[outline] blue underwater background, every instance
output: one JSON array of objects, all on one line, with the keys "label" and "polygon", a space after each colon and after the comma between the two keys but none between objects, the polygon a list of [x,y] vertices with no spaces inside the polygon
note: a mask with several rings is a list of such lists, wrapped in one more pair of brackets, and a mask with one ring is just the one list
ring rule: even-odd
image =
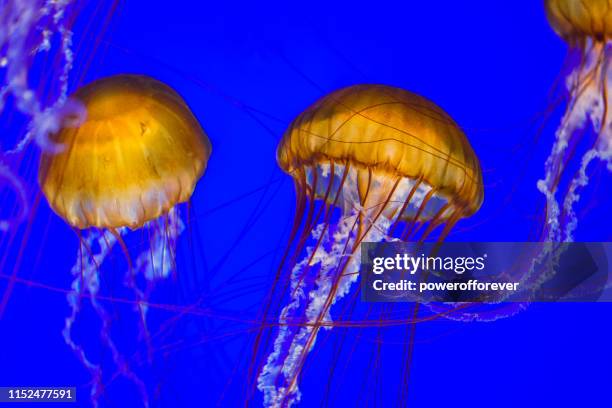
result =
[{"label": "blue underwater background", "polygon": [[[74,40],[83,45],[76,59],[90,58],[82,82],[119,73],[140,73],[155,77],[174,87],[186,100],[208,134],[214,149],[206,172],[197,187],[189,207],[181,206],[183,219],[189,209],[191,222],[179,240],[176,277],[160,284],[152,296],[151,329],[162,334],[154,338],[154,352],[149,361],[141,353],[129,363],[148,386],[152,407],[243,406],[252,326],[277,266],[293,220],[295,201],[293,182],[276,165],[275,149],[287,124],[313,101],[333,90],[356,83],[383,83],[408,89],[435,101],[463,127],[480,160],[485,180],[485,201],[478,214],[459,223],[449,240],[469,241],[533,241],[544,210],[544,199],[537,189],[562,111],[542,120],[550,101],[546,98],[562,66],[567,48],[547,24],[542,1],[520,0],[511,2],[473,1],[331,2],[231,2],[126,0],[118,4],[104,34],[79,35],[90,24],[99,25],[99,7],[109,9],[104,2],[88,4],[78,16]],[[408,406],[608,406],[612,379],[612,305],[601,303],[533,304],[519,315],[489,323],[460,323],[439,319],[417,325]],[[27,245],[11,245],[0,281],[0,293],[9,289],[8,276],[15,272],[18,277],[0,323],[0,386],[77,386],[80,406],[89,406],[89,375],[60,334],[69,311],[65,296],[79,242],[75,233],[41,201],[29,231],[21,231],[17,238]],[[321,343],[321,352],[311,353],[301,382],[302,406],[393,405],[397,392],[405,331],[385,336],[389,373],[383,372],[381,383],[372,386],[370,362],[373,336],[364,336],[345,371],[336,371],[331,395],[325,396],[335,348]],[[605,172],[582,192],[577,241],[609,241],[612,235],[610,212],[610,175]],[[139,352],[137,317],[130,302],[105,301],[113,322],[112,335],[125,356]],[[86,306],[74,329],[74,339],[108,368],[114,364],[99,343],[100,322]],[[101,406],[122,407],[140,406],[140,397],[129,380],[111,378],[114,369],[107,370]],[[111,299],[131,299],[124,284],[125,260],[117,250],[102,271],[103,293]],[[137,254],[141,243],[137,232],[126,243]],[[259,392],[250,403],[262,406]]]}]

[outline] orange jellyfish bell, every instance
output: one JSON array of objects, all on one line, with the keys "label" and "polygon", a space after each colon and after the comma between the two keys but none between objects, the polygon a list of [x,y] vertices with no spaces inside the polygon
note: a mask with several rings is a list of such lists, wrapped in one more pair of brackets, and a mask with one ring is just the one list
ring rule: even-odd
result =
[{"label": "orange jellyfish bell", "polygon": [[64,146],[60,153],[43,153],[40,164],[39,181],[43,192],[53,210],[71,225],[81,229],[90,227],[109,228],[129,227],[133,229],[168,212],[177,204],[189,200],[197,182],[204,172],[211,150],[211,145],[205,133],[181,96],[168,86],[157,80],[142,75],[117,75],[92,82],[75,92],[72,97],[83,105],[87,116],[78,124],[66,122],[61,130],[53,136],[53,141]]},{"label": "orange jellyfish bell", "polygon": [[[453,214],[460,217],[470,216],[479,209],[483,200],[483,184],[479,162],[465,135],[449,115],[432,102],[418,95],[398,88],[382,85],[356,85],[336,91],[322,98],[297,117],[286,132],[277,150],[277,158],[281,169],[311,185],[313,177],[302,174],[302,169],[327,167],[331,164],[337,171],[351,167],[356,173],[359,201],[362,206],[384,204],[390,212],[396,215],[400,208],[391,204],[398,199],[405,202],[414,198],[415,193],[400,195],[401,182],[407,182],[405,192],[417,186],[426,187],[431,203],[434,198],[445,203],[445,211],[437,217],[442,220]],[[398,218],[409,218],[415,215],[404,208]],[[318,199],[327,191],[320,186],[314,189]],[[426,211],[419,211],[420,217],[433,217]]]},{"label": "orange jellyfish bell", "polygon": [[610,38],[612,35],[612,8],[607,0],[546,0],[545,5],[549,22],[557,34],[569,41],[589,37],[601,40]]}]

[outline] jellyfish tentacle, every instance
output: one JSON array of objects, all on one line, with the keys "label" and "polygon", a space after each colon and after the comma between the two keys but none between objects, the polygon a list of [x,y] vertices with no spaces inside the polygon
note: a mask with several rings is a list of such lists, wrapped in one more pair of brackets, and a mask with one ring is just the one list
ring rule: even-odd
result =
[{"label": "jellyfish tentacle", "polygon": [[0,219],[0,232],[6,232],[13,229],[23,221],[24,221],[29,210],[28,198],[27,195],[26,190],[21,180],[7,167],[0,161],[0,180],[4,180],[12,191],[13,190],[16,196],[16,201],[15,206],[17,211],[15,215],[10,218],[4,219]]},{"label": "jellyfish tentacle", "polygon": [[137,286],[135,278],[136,274],[133,262],[126,244],[117,230],[113,228],[110,231],[120,246],[127,263],[127,272],[125,276],[126,284],[135,294],[136,298],[135,310],[139,317],[138,322],[140,330],[139,329],[139,334],[146,344],[147,354],[150,362],[152,359],[152,348],[146,320],[146,304],[143,303],[145,299],[141,290]]},{"label": "jellyfish tentacle", "polygon": [[[291,274],[291,302],[283,308],[279,321],[281,323],[279,331],[274,344],[274,351],[270,354],[264,367],[258,379],[258,388],[261,390],[265,388],[266,400],[273,404],[278,398],[276,387],[276,383],[279,378],[279,372],[282,367],[277,361],[284,361],[287,351],[282,349],[288,347],[283,345],[287,337],[291,341],[291,335],[290,331],[294,329],[293,325],[286,324],[290,317],[291,313],[299,308],[303,308],[302,301],[305,296],[304,288],[307,284],[304,280],[307,276],[310,269],[310,265],[315,257],[320,255],[320,248],[325,245],[324,241],[328,241],[329,233],[328,229],[331,212],[325,215],[325,221],[312,230],[312,236],[316,240],[316,244],[312,247],[307,248],[307,257],[295,265]],[[303,177],[304,185],[300,187],[300,191],[308,190],[311,194],[311,202],[315,202],[312,193],[316,193],[316,185],[312,188],[308,189],[306,185],[306,179]],[[330,180],[331,185],[334,180]],[[318,258],[316,262],[321,261]]]},{"label": "jellyfish tentacle", "polygon": [[[336,207],[341,198],[342,189],[348,177],[351,170],[351,165],[338,165],[331,159],[329,163],[321,166],[323,178],[327,177],[329,179],[324,196],[324,204],[328,201],[331,193],[334,196],[325,207],[322,224],[315,228],[310,227],[310,229],[303,227],[302,234],[290,260],[289,265],[296,265],[298,257],[304,248],[308,238],[308,234],[314,231],[319,231],[316,246],[306,251],[314,257],[316,250],[322,243],[324,237],[327,232],[333,212],[331,209]],[[297,209],[294,224],[294,230],[297,230],[302,223],[302,213],[308,199],[308,191],[315,193],[315,195],[310,194],[310,198],[313,202],[316,198],[316,189],[311,188],[307,189],[307,180],[306,173],[307,167],[304,171],[300,171],[300,176],[295,180],[298,206],[303,210]],[[300,283],[307,273],[307,268],[305,268],[303,273],[296,284],[292,272],[292,277],[285,285],[279,293],[285,293],[289,285],[292,287],[293,296],[298,296],[297,292],[300,288]],[[269,331],[266,335],[266,341],[259,342],[260,334],[256,337],[254,350],[257,350],[262,343],[267,350],[267,340],[272,336]],[[279,277],[280,272],[288,255],[284,255],[276,276],[273,282],[273,288],[271,292],[275,290]],[[257,373],[261,373],[264,366],[268,363],[266,359],[257,368]],[[259,387],[259,379],[253,385]],[[290,238],[288,247],[291,245],[293,238]],[[318,220],[321,214],[320,212],[315,219]],[[267,306],[264,315],[267,316]],[[335,182],[339,177],[339,181],[336,185]],[[307,262],[313,262],[310,258]],[[293,310],[289,307],[287,311]],[[317,171],[311,168],[310,171]],[[343,169],[339,173],[338,169]]]},{"label": "jellyfish tentacle", "polygon": [[[175,269],[175,254],[176,242],[179,236],[184,231],[185,226],[181,219],[177,208],[173,207],[165,216],[147,223],[144,228],[150,236],[149,247],[144,249],[137,257],[132,268],[128,269],[126,276],[126,284],[134,291],[137,301],[134,309],[140,317],[139,321],[140,329],[139,334],[146,344],[148,360],[152,362],[153,354],[153,348],[147,322],[148,304],[149,297],[154,288],[155,284],[158,280],[167,278]],[[141,289],[136,283],[137,274],[143,274],[145,287]]]},{"label": "jellyfish tentacle", "polygon": [[598,124],[597,118],[593,119],[593,126],[598,126],[598,133],[593,145],[581,158],[581,164],[569,186],[563,202],[563,216],[568,219],[565,228],[563,241],[573,241],[573,234],[577,226],[577,217],[575,213],[574,206],[580,200],[579,190],[588,185],[589,179],[587,172],[588,166],[596,159],[607,163],[608,168],[612,171],[612,145],[611,138],[612,134],[610,130],[612,125],[609,119],[609,111],[610,97],[608,93],[608,81],[612,73],[609,55],[612,49],[610,44],[606,44],[602,52],[605,56],[602,65],[601,71],[598,76],[600,85],[601,100],[603,103],[603,110]]},{"label": "jellyfish tentacle", "polygon": [[[131,370],[126,360],[119,351],[111,336],[111,324],[112,320],[104,306],[97,300],[100,287],[99,274],[100,268],[117,243],[121,244],[121,234],[125,233],[125,228],[113,232],[93,229],[84,237],[79,234],[80,244],[77,259],[71,270],[74,279],[71,285],[72,290],[67,294],[67,301],[70,307],[70,314],[65,320],[63,335],[65,343],[73,350],[81,362],[89,371],[94,384],[91,390],[92,403],[96,406],[103,391],[102,374],[102,368],[100,364],[96,364],[89,360],[83,347],[77,344],[72,337],[72,329],[81,310],[81,299],[86,295],[92,308],[100,320],[102,327],[100,334],[100,338],[105,347],[109,350],[118,375],[122,376],[131,381],[136,387],[145,406],[148,406],[148,396],[144,382]],[[92,249],[98,248],[97,253]]]},{"label": "jellyfish tentacle", "polygon": [[[405,359],[406,363],[402,369],[401,379],[399,390],[399,398],[401,405],[405,405],[408,397],[408,390],[410,382],[410,378],[414,349],[414,343],[416,335],[416,323],[418,319],[418,315],[421,305],[420,301],[415,301],[410,324],[407,324],[407,346],[405,350]],[[456,223],[463,215],[462,211],[455,208],[449,203],[446,203],[430,221],[430,225],[419,239],[418,244],[422,244],[427,238],[433,229],[442,223],[439,220],[446,212],[450,208],[452,212],[432,251],[434,253],[439,250],[439,246],[444,240]],[[420,213],[423,207],[429,201],[430,197],[426,196],[419,210]],[[421,278],[426,280],[428,275],[426,272]]]},{"label": "jellyfish tentacle", "polygon": [[289,348],[288,355],[283,363],[282,371],[284,380],[284,386],[280,387],[279,406],[289,406],[300,400],[300,394],[297,385],[297,380],[305,362],[305,358],[314,345],[318,331],[323,321],[330,323],[329,308],[332,302],[342,297],[346,293],[339,293],[339,283],[343,278],[350,280],[350,276],[346,278],[344,274],[349,259],[342,259],[351,255],[346,251],[352,247],[356,229],[359,225],[359,215],[355,214],[342,220],[330,241],[331,247],[324,263],[334,259],[338,262],[323,264],[315,280],[315,289],[309,292],[308,296],[310,301],[305,312],[306,321],[305,326],[300,328]]},{"label": "jellyfish tentacle", "polygon": [[419,220],[424,210],[434,194],[434,190],[430,188],[425,196],[411,220],[407,223],[405,231],[402,235],[401,240],[406,241],[416,233],[420,229],[422,224]]},{"label": "jellyfish tentacle", "polygon": [[[307,276],[311,264],[321,262],[314,258],[320,256],[320,248],[326,245],[329,240],[329,223],[333,212],[330,211],[325,214],[323,222],[316,227],[311,229],[311,234],[316,241],[315,247],[310,247],[306,249],[307,257],[295,265],[291,273],[291,279],[289,283],[292,286],[291,291],[291,302],[281,311],[280,320],[281,325],[277,337],[274,343],[274,351],[270,354],[258,380],[258,387],[260,390],[268,387],[276,387],[276,385],[267,385],[271,381],[275,382],[278,378],[278,369],[272,368],[277,360],[284,360],[281,356],[284,340],[289,337],[291,328],[285,325],[290,314],[302,306],[301,301],[305,296],[305,292],[304,288],[307,284],[303,281]],[[339,199],[342,186],[348,175],[349,169],[345,168],[342,174],[340,185],[336,191],[334,201],[334,205]],[[316,191],[316,185],[312,188],[308,189],[306,183],[306,178],[302,178],[304,185],[299,187],[299,191],[311,191],[310,201],[314,203]],[[331,175],[326,192],[326,199],[331,190],[331,187],[334,183],[334,169],[330,170]],[[265,397],[272,401],[277,399],[276,397]],[[295,252],[299,255],[300,248]],[[307,242],[304,238],[302,242]]]},{"label": "jellyfish tentacle", "polygon": [[[351,286],[357,279],[358,263],[353,255],[363,239],[370,239],[376,241],[387,238],[390,222],[383,214],[388,208],[401,180],[396,179],[386,193],[386,198],[380,203],[368,204],[374,183],[372,174],[368,171],[366,183],[361,183],[361,190],[348,187],[358,185],[359,169],[351,172],[351,181],[344,186],[343,194],[345,198],[344,210],[340,220],[333,231],[328,230],[328,223],[319,224],[311,233],[317,244],[308,248],[306,257],[294,267],[292,274],[292,282],[295,286],[293,291],[292,302],[284,308],[279,320],[280,328],[275,343],[275,347],[258,379],[258,388],[263,391],[267,406],[289,406],[299,400],[299,391],[296,385],[297,378],[305,361],[306,356],[313,346],[320,326],[328,327],[331,320],[329,313],[330,307],[349,292]],[[318,267],[317,275],[308,287],[302,279],[314,266]],[[301,322],[297,312],[306,316],[306,322]],[[393,213],[397,213],[399,206],[394,205]]]},{"label": "jellyfish tentacle", "polygon": [[[112,235],[108,241],[98,231],[93,231],[84,238],[79,233],[79,248],[76,262],[70,271],[74,277],[71,286],[71,291],[65,296],[70,307],[70,315],[66,317],[62,333],[66,344],[70,347],[90,373],[94,384],[91,390],[92,403],[97,406],[102,389],[102,371],[100,365],[94,363],[89,360],[83,347],[76,343],[72,337],[72,330],[81,309],[81,300],[84,295],[88,295],[91,305],[100,317],[100,308],[96,298],[99,286],[98,274],[99,266],[111,251],[116,239]],[[99,247],[99,253],[93,253],[92,248],[95,243]]]},{"label": "jellyfish tentacle", "polygon": [[[0,90],[0,113],[3,109],[6,96],[11,94],[15,99],[15,107],[29,118],[28,131],[7,154],[15,154],[23,151],[28,144],[34,139],[43,150],[52,151],[61,148],[49,139],[49,134],[58,130],[64,117],[75,105],[66,102],[68,77],[73,66],[72,33],[67,24],[67,16],[73,12],[75,2],[71,0],[12,0],[3,5],[0,28],[0,66],[6,69],[4,83]],[[50,51],[54,34],[59,35],[59,53],[64,59],[57,82],[59,86],[55,100],[48,106],[39,98],[29,84],[34,55]]]},{"label": "jellyfish tentacle", "polygon": [[393,235],[400,223],[404,216],[405,211],[409,206],[411,202],[412,198],[420,186],[423,181],[421,176],[414,184],[409,193],[398,214],[390,230],[390,234]]},{"label": "jellyfish tentacle", "polygon": [[594,160],[598,159],[602,161],[607,161],[608,165],[612,165],[612,155],[607,155],[595,149],[591,149],[582,156],[581,165],[576,176],[573,178],[563,203],[564,214],[569,221],[566,222],[563,240],[567,242],[572,242],[574,238],[573,234],[577,227],[578,221],[574,207],[580,199],[579,190],[588,185],[589,179],[587,172],[587,168]]},{"label": "jellyfish tentacle", "polygon": [[[324,238],[320,247],[307,249],[308,255],[306,259],[295,266],[292,272],[292,282],[296,284],[303,283],[298,277],[304,276],[311,266],[306,263],[313,252],[314,263],[319,264],[319,271],[316,277],[310,284],[313,288],[310,292],[304,286],[294,291],[295,295],[293,300],[283,311],[278,334],[275,343],[275,351],[269,355],[268,360],[261,373],[258,380],[258,388],[264,392],[265,406],[285,406],[293,403],[283,403],[286,395],[293,395],[292,400],[299,400],[299,392],[292,381],[293,373],[298,370],[299,357],[304,349],[304,345],[308,342],[308,335],[312,330],[311,324],[322,305],[320,299],[324,299],[329,290],[330,274],[338,267],[331,261],[341,259],[342,252],[348,243],[343,237],[347,236],[354,228],[357,222],[357,217],[344,219],[339,225],[337,231],[331,232],[318,227],[313,230],[313,237],[324,234]],[[307,317],[307,322],[302,323],[298,314],[289,319],[289,313],[299,308]]]},{"label": "jellyfish tentacle", "polygon": [[[324,246],[329,232],[330,225],[328,219],[317,226],[312,236],[316,241],[313,247],[307,250],[308,256],[302,262],[306,265],[311,265],[317,253],[317,249],[321,246]],[[295,286],[292,289],[291,297],[298,296],[296,292],[301,289],[303,281],[307,276],[309,270],[308,268],[304,268],[302,273],[298,276],[295,276],[295,279],[297,279],[297,283],[291,283],[291,286]],[[281,311],[281,318],[285,314]]]},{"label": "jellyfish tentacle", "polygon": [[[546,197],[546,239],[557,242],[573,240],[573,234],[577,226],[577,219],[574,208],[580,197],[577,191],[588,185],[587,167],[595,159],[610,163],[612,156],[610,127],[611,123],[608,110],[610,96],[607,89],[609,78],[612,74],[610,66],[610,43],[600,43],[586,38],[587,45],[584,49],[583,62],[568,75],[567,84],[570,99],[561,123],[556,133],[552,150],[545,164],[545,178],[538,181],[537,187]],[[557,199],[557,188],[574,148],[582,137],[579,132],[585,132],[588,126],[597,134],[592,147],[582,155],[581,164],[576,173],[569,182],[568,189],[562,197]],[[567,154],[570,144],[573,148]]]},{"label": "jellyfish tentacle", "polygon": [[[253,377],[254,372],[259,372],[260,368],[257,358],[257,351],[262,344],[267,344],[270,333],[264,331],[267,324],[267,317],[272,306],[275,295],[279,284],[284,263],[291,257],[295,257],[291,250],[294,241],[301,239],[300,228],[302,222],[301,218],[306,207],[306,195],[303,190],[303,185],[296,177],[294,184],[296,191],[296,215],[289,236],[289,241],[286,246],[279,265],[272,280],[272,286],[264,302],[264,306],[261,317],[261,323],[256,334],[253,347],[253,356],[250,361],[247,370],[249,379]],[[249,401],[257,384],[256,380],[247,386],[245,401]]]},{"label": "jellyfish tentacle", "polygon": [[297,361],[284,368],[288,386],[283,390],[280,406],[288,406],[299,400],[299,391],[297,387],[297,380],[305,363],[306,357],[314,345],[318,332],[321,327],[329,329],[332,320],[329,314],[330,307],[349,292],[351,285],[357,280],[359,267],[357,260],[354,256],[357,246],[365,239],[375,241],[385,240],[386,236],[379,232],[388,230],[390,221],[383,215],[373,221],[379,227],[372,229],[367,225],[368,232],[364,234],[355,233],[355,226],[360,232],[359,222],[362,217],[357,213],[345,218],[345,225],[354,220],[349,230],[336,234],[335,240],[342,248],[341,253],[344,259],[331,268],[332,276],[319,274],[317,278],[318,288],[311,297],[320,301],[311,303],[311,310],[307,310],[306,315],[310,324],[301,329],[303,336],[298,336],[292,347],[294,351],[291,355],[297,354]]}]

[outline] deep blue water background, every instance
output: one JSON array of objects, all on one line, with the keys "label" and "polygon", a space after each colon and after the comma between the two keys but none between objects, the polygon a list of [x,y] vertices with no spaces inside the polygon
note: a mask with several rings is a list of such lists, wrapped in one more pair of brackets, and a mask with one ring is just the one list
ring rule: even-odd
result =
[{"label": "deep blue water background", "polygon": [[[173,1],[165,4],[128,0],[118,8],[107,36],[87,73],[86,81],[122,72],[149,74],[173,86],[183,95],[209,135],[214,149],[208,168],[191,201],[199,222],[190,224],[188,234],[199,237],[200,246],[190,250],[184,235],[179,256],[178,281],[163,285],[153,299],[159,303],[188,304],[201,295],[210,316],[189,317],[174,325],[165,345],[177,340],[196,345],[157,354],[152,368],[140,372],[146,380],[162,384],[156,406],[214,406],[229,377],[234,378],[221,404],[231,406],[243,401],[244,376],[231,372],[237,363],[250,357],[244,348],[248,334],[221,336],[234,330],[218,316],[240,315],[243,307],[252,317],[266,291],[265,285],[248,286],[248,281],[265,282],[274,271],[293,216],[294,196],[291,180],[276,167],[275,149],[285,126],[314,100],[335,89],[357,83],[383,83],[409,89],[437,102],[464,128],[482,164],[486,184],[485,201],[479,213],[460,224],[450,239],[482,241],[530,240],[544,203],[535,183],[542,175],[558,116],[554,116],[536,144],[536,123],[547,104],[546,96],[562,64],[567,48],[548,26],[541,1],[493,2],[489,1],[317,2],[294,3]],[[520,315],[492,323],[461,324],[440,320],[418,326],[409,406],[608,406],[612,358],[610,304],[536,304]],[[87,406],[87,373],[62,340],[61,331],[68,308],[61,292],[17,284],[0,325],[0,385],[78,385],[80,405]],[[74,233],[42,203],[17,276],[67,290],[78,241]],[[610,240],[610,181],[605,178],[602,186],[586,188],[577,238],[585,241]],[[304,406],[320,406],[322,385],[329,370],[329,357],[323,352],[310,362],[303,382]],[[348,371],[332,402],[353,401],[367,374],[368,352],[352,356],[356,368]],[[131,350],[136,324],[132,309],[121,304],[113,308],[116,321],[113,333],[124,350]],[[135,391],[127,382],[117,381],[108,386],[105,406],[138,406]],[[100,326],[90,310],[85,310],[74,336],[93,351]],[[129,295],[120,291],[123,266],[118,254],[116,274],[105,277],[116,296]],[[395,396],[399,379],[389,375],[381,387]],[[388,337],[389,350],[397,349],[396,360],[401,359],[400,347]],[[238,284],[221,286],[239,270]],[[153,316],[161,321],[173,316],[173,312]],[[0,292],[7,287],[0,279]]]}]

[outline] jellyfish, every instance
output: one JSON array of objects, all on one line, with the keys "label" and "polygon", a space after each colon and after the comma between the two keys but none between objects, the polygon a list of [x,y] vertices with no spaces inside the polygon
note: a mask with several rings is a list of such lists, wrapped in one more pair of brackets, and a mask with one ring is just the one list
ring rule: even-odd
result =
[{"label": "jellyfish", "polygon": [[277,151],[277,160],[281,168],[293,178],[297,197],[296,216],[291,238],[296,244],[292,254],[287,252],[283,262],[289,262],[290,280],[286,283],[277,275],[264,308],[264,323],[275,298],[287,299],[278,319],[278,331],[268,347],[263,329],[258,332],[254,347],[271,351],[249,371],[257,372],[257,388],[262,392],[265,406],[273,407],[290,406],[300,401],[299,376],[307,356],[313,348],[320,330],[333,328],[332,306],[349,294],[358,278],[359,260],[357,255],[361,241],[377,242],[400,240],[425,240],[440,228],[437,240],[443,240],[458,221],[475,213],[483,202],[483,184],[479,161],[465,135],[451,117],[433,102],[405,90],[385,85],[356,85],[336,91],[320,99],[297,117],[285,132]]},{"label": "jellyfish", "polygon": [[[128,267],[126,282],[136,294],[136,312],[140,315],[142,335],[146,340],[146,301],[150,283],[167,276],[174,267],[174,247],[184,225],[179,216],[178,204],[189,201],[196,184],[205,170],[212,149],[207,136],[181,96],[168,86],[157,80],[142,75],[117,75],[95,81],[77,90],[71,97],[85,108],[86,117],[78,121],[68,116],[59,131],[52,135],[52,142],[62,148],[55,152],[44,152],[41,157],[39,171],[39,185],[52,210],[76,231],[80,238],[80,246],[72,272],[72,291],[66,296],[72,312],[65,320],[63,338],[93,375],[92,400],[96,404],[101,392],[102,370],[73,339],[72,330],[85,295],[100,318],[102,327],[100,338],[111,353],[119,374],[137,384],[146,406],[147,402],[145,386],[131,370],[114,343],[110,333],[111,317],[97,297],[100,287],[99,270],[115,245],[119,245],[126,256]],[[149,237],[150,247],[142,251],[133,262],[123,239],[130,231],[141,230]],[[144,289],[135,283],[137,274],[142,274],[148,284]]]},{"label": "jellyfish", "polygon": [[[588,166],[598,160],[604,163],[608,170],[612,170],[612,140],[608,81],[611,74],[610,58],[612,51],[609,37],[612,35],[612,8],[607,0],[546,0],[545,4],[548,20],[553,29],[569,46],[568,56],[566,60],[565,97],[567,101],[564,114],[557,129],[552,149],[545,163],[545,177],[537,182],[538,189],[546,196],[546,224],[543,239],[556,242],[573,241],[577,224],[577,219],[574,208],[580,198],[580,190],[589,183]],[[589,145],[579,159],[575,159],[577,146],[586,141]],[[573,161],[578,170],[567,176],[569,166]],[[560,187],[561,183],[568,183],[564,189]],[[588,139],[589,135],[593,135],[593,140]]]}]

